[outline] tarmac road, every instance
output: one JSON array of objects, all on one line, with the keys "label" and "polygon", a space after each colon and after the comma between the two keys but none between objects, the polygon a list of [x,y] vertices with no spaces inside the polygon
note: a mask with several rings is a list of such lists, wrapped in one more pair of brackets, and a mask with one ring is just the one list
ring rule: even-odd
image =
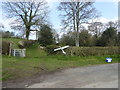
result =
[{"label": "tarmac road", "polygon": [[72,68],[60,71],[61,72],[57,72],[53,74],[47,75],[44,80],[40,83],[38,83],[28,86],[28,88],[118,88],[118,63],[113,63],[115,64],[111,64],[97,65],[84,67]]}]

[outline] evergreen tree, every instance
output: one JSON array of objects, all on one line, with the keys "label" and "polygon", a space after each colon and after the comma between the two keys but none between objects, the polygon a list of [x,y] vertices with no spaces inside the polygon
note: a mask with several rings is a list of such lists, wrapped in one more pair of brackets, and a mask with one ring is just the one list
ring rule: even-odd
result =
[{"label": "evergreen tree", "polygon": [[116,45],[117,33],[115,28],[114,27],[110,27],[106,29],[103,33],[100,39],[99,40],[99,45],[104,46],[112,46]]},{"label": "evergreen tree", "polygon": [[44,24],[41,28],[40,33],[39,31],[39,36],[38,40],[41,45],[44,46],[50,45],[54,43],[54,40],[52,30],[50,27],[51,26],[45,25]]}]

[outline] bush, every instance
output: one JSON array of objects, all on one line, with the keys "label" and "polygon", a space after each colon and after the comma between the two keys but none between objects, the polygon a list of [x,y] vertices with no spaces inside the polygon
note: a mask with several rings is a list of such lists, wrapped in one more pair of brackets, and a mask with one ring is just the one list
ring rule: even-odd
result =
[{"label": "bush", "polygon": [[57,52],[54,52],[54,49],[59,47],[56,45],[47,45],[46,47],[46,51],[50,54],[55,54]]},{"label": "bush", "polygon": [[[47,50],[48,54],[55,54],[60,55],[64,55],[62,51],[63,50],[54,51],[54,49],[59,48],[61,48],[58,46],[60,45],[49,45],[46,47],[46,52]],[[67,49],[64,49],[65,53]],[[60,46],[63,47],[61,44]]]},{"label": "bush", "polygon": [[22,40],[24,41],[19,41],[18,44],[19,48],[24,49],[22,48],[27,48],[34,44],[36,41],[34,40]]},{"label": "bush", "polygon": [[97,56],[103,55],[107,55],[120,54],[119,50],[118,52],[118,47],[69,47],[71,48],[67,49],[67,51],[66,51],[68,55],[77,56],[92,56],[99,55]]},{"label": "bush", "polygon": [[60,39],[60,44],[65,45],[75,46],[75,42],[74,38],[66,35],[62,35],[64,36]]},{"label": "bush", "polygon": [[2,41],[2,54],[7,55],[9,55],[10,45],[11,42],[6,41]]},{"label": "bush", "polygon": [[6,31],[2,32],[4,31],[0,32],[0,33],[2,36],[2,38],[9,38],[15,36],[13,32]]}]

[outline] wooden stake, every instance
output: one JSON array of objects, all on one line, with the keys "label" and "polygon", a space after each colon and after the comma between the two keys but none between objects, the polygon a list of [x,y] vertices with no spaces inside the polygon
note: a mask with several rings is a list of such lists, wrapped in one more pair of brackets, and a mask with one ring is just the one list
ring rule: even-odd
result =
[{"label": "wooden stake", "polygon": [[10,43],[9,50],[9,56],[11,56],[11,50],[12,52],[11,46],[12,48],[12,43]]}]

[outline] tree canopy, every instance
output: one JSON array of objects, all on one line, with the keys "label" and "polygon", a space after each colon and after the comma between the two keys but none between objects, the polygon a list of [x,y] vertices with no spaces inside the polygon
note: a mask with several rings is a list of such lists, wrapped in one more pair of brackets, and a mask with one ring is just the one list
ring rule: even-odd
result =
[{"label": "tree canopy", "polygon": [[14,18],[15,20],[15,22],[11,24],[12,28],[18,30],[23,30],[25,33],[27,40],[29,37],[30,31],[36,31],[36,27],[42,24],[44,24],[42,23],[46,20],[47,16],[47,10],[48,12],[47,7],[48,9],[47,3],[43,0],[39,0],[39,2],[33,2],[35,1],[29,2],[5,2],[3,3],[3,7],[5,11],[6,12],[8,12],[5,14],[11,18]]},{"label": "tree canopy", "polygon": [[75,40],[76,46],[79,46],[79,36],[80,28],[82,23],[88,23],[88,19],[89,21],[90,19],[98,17],[97,11],[96,10],[93,6],[93,3],[95,2],[61,2],[58,8],[61,12],[62,10],[62,15],[64,19],[63,18],[62,22],[65,28],[69,29],[70,30],[74,30],[75,34]]}]

